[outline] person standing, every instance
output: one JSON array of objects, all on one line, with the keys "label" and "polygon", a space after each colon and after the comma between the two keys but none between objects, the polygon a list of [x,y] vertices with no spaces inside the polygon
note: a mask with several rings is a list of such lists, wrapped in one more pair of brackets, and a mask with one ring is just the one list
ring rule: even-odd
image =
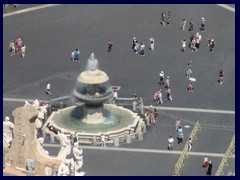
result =
[{"label": "person standing", "polygon": [[210,53],[211,51],[212,53],[215,46],[215,44],[214,39],[209,39],[208,41],[208,45],[210,49]]},{"label": "person standing", "polygon": [[7,116],[6,116],[4,121],[3,124],[3,147],[5,147],[10,148],[11,146],[12,141],[14,136],[14,124],[11,122],[9,117]]},{"label": "person standing", "polygon": [[104,134],[102,132],[101,137],[101,145],[102,147],[106,147],[105,138]]},{"label": "person standing", "polygon": [[206,168],[208,167],[208,157],[206,156],[204,156],[203,161],[203,166],[201,167]]},{"label": "person standing", "polygon": [[187,67],[186,68],[186,77],[189,79],[191,76],[192,72],[191,63],[188,63]]},{"label": "person standing", "polygon": [[146,56],[145,55],[144,53],[146,52],[144,52],[145,48],[145,47],[144,43],[141,43],[140,48],[140,52],[138,53],[142,56]]},{"label": "person standing", "polygon": [[76,48],[74,55],[75,55],[74,59],[75,61],[79,61],[79,59],[80,51],[77,49]]},{"label": "person standing", "polygon": [[189,24],[189,29],[187,30],[192,31],[193,31],[193,23],[192,19],[190,19]]},{"label": "person standing", "polygon": [[202,17],[201,20],[201,26],[200,30],[203,32],[205,32],[205,21],[206,21],[204,17]]},{"label": "person standing", "polygon": [[113,95],[113,99],[112,100],[115,105],[116,102],[117,97],[118,99],[118,94],[116,90],[114,90]]},{"label": "person standing", "polygon": [[112,43],[111,39],[109,39],[108,44],[108,50],[106,51],[111,52],[112,51],[113,41]]},{"label": "person standing", "polygon": [[182,31],[186,30],[186,24],[187,22],[185,18],[184,18],[181,23],[181,27]]},{"label": "person standing", "polygon": [[183,130],[181,126],[179,126],[178,129],[178,138],[177,136],[178,142],[176,143],[181,144],[182,142],[184,137],[183,132]]},{"label": "person standing", "polygon": [[153,38],[148,39],[150,40],[150,50],[154,50],[154,38]]},{"label": "person standing", "polygon": [[170,27],[171,23],[171,13],[172,12],[168,11],[167,23]]},{"label": "person standing", "polygon": [[14,40],[11,40],[10,44],[9,45],[9,51],[11,56],[15,55],[15,50],[16,52],[15,47]]},{"label": "person standing", "polygon": [[162,18],[162,19],[161,23],[164,27],[166,23],[166,16],[164,12],[163,11],[161,16]]},{"label": "person standing", "polygon": [[187,87],[188,92],[191,92],[191,94],[194,90],[193,86],[191,82],[192,81],[189,81],[188,88]]},{"label": "person standing", "polygon": [[156,108],[154,108],[154,126],[156,122],[157,124],[158,121],[158,117],[157,119],[158,113],[158,112]]},{"label": "person standing", "polygon": [[50,90],[51,86],[49,82],[47,82],[46,89],[46,93],[47,95],[51,95],[51,94]]},{"label": "person standing", "polygon": [[223,82],[224,72],[222,68],[219,72],[219,83],[222,84]]},{"label": "person standing", "polygon": [[24,43],[21,48],[20,51],[21,55],[20,55],[23,59],[25,57],[26,45],[25,43]]},{"label": "person standing", "polygon": [[162,85],[164,85],[164,71],[161,71],[159,75],[160,76],[160,80],[159,84]]},{"label": "person standing", "polygon": [[172,150],[173,148],[174,139],[173,139],[171,135],[168,139],[168,150]]},{"label": "person standing", "polygon": [[212,163],[209,159],[208,164],[208,166],[207,175],[211,176],[212,172]]},{"label": "person standing", "polygon": [[166,89],[170,88],[170,79],[168,75],[165,81],[165,87]]},{"label": "person standing", "polygon": [[182,41],[181,39],[182,46],[181,50],[183,51],[181,52],[185,52],[186,48],[186,40],[184,38]]},{"label": "person standing", "polygon": [[133,37],[133,43],[132,48],[134,51],[135,46],[137,42],[136,37]]}]

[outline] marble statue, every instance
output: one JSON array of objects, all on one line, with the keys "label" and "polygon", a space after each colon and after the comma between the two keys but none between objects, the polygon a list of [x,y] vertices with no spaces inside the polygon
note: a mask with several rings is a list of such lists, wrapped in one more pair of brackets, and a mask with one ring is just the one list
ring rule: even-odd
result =
[{"label": "marble statue", "polygon": [[11,121],[10,123],[10,118],[7,116],[6,115],[5,120],[3,123],[3,146],[9,148],[10,148],[12,140],[13,140],[14,129],[14,125]]},{"label": "marble statue", "polygon": [[65,159],[60,165],[58,171],[58,176],[68,176],[70,174],[69,165],[71,163],[71,159],[69,160],[70,159]]},{"label": "marble statue", "polygon": [[61,160],[62,160],[62,163],[66,158],[66,156],[70,154],[71,150],[71,145],[70,141],[65,134],[62,133],[58,131],[58,136],[60,143],[61,148],[57,156],[58,159]]},{"label": "marble statue", "polygon": [[43,149],[43,146],[44,138],[41,137],[37,139],[36,142],[37,150],[38,150],[40,154],[45,155],[49,155],[49,152],[47,150]]},{"label": "marble statue", "polygon": [[82,155],[83,151],[79,146],[77,142],[75,142],[74,145],[73,149],[74,161],[75,162],[74,165],[75,169],[74,167],[75,171],[74,174],[77,175],[81,173],[81,174],[84,172],[79,172],[79,171],[83,165],[83,160]]}]

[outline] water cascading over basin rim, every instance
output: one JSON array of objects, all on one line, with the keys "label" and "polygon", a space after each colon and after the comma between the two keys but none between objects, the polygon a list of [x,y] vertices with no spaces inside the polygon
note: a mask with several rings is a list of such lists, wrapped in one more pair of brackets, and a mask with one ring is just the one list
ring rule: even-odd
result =
[{"label": "water cascading over basin rim", "polygon": [[95,71],[87,70],[89,71],[85,71],[81,73],[78,77],[78,81],[85,84],[99,84],[107,82],[109,79],[109,78],[105,72],[98,70],[93,70]]}]

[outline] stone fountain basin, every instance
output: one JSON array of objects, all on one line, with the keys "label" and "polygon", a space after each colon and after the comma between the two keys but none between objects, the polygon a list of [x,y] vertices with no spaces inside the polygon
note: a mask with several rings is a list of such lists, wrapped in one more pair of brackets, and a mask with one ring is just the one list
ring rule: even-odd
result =
[{"label": "stone fountain basin", "polygon": [[116,137],[124,141],[126,134],[136,138],[138,132],[140,132],[143,121],[137,114],[125,108],[111,104],[104,104],[103,111],[104,123],[94,124],[84,123],[83,120],[84,109],[83,106],[73,106],[63,109],[58,110],[57,112],[53,112],[45,124],[45,129],[49,132],[53,134],[49,128],[49,127],[53,127],[56,131],[56,129],[61,130],[65,134],[70,137],[71,134],[77,132],[80,143],[87,144],[91,144],[95,136],[99,141],[101,133],[104,133],[108,141],[113,141]]},{"label": "stone fountain basin", "polygon": [[75,88],[74,92],[74,96],[81,101],[82,101],[88,104],[100,104],[113,97],[113,93],[112,89],[110,89],[103,93],[95,93],[94,95],[88,94],[83,94],[79,93]]}]

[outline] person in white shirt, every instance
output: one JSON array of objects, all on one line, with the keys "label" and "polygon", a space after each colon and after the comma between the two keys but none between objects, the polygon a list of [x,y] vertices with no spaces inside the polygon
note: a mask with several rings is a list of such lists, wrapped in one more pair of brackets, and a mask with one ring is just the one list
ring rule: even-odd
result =
[{"label": "person in white shirt", "polygon": [[102,147],[106,147],[105,141],[105,137],[103,133],[102,132],[101,139],[101,143]]},{"label": "person in white shirt", "polygon": [[21,57],[24,58],[25,57],[26,45],[27,44],[23,44],[21,48],[20,54],[21,52]]},{"label": "person in white shirt", "polygon": [[160,80],[159,84],[162,85],[164,85],[164,71],[161,71],[159,75],[160,76]]},{"label": "person in white shirt", "polygon": [[49,82],[47,82],[46,89],[46,93],[47,95],[51,95],[50,88],[51,86]]},{"label": "person in white shirt", "polygon": [[168,150],[172,150],[173,148],[174,139],[173,139],[171,135],[168,139]]}]

